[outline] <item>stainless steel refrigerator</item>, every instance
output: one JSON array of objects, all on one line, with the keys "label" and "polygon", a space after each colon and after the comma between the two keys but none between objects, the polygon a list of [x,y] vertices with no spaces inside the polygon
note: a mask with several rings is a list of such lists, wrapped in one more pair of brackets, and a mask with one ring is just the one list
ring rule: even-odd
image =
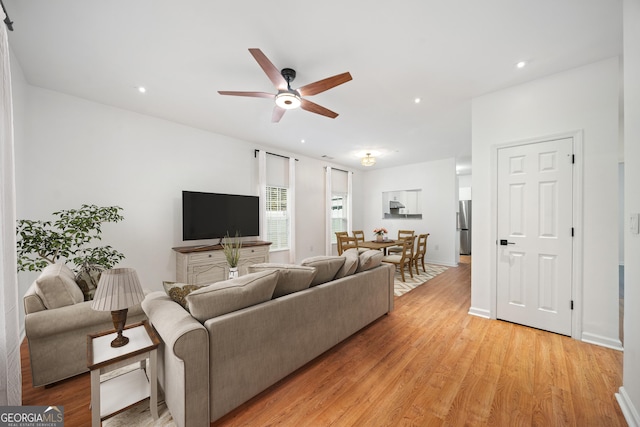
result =
[{"label": "stainless steel refrigerator", "polygon": [[458,217],[460,233],[460,255],[471,255],[471,229],[472,207],[471,200],[461,200],[459,203],[459,213]]}]

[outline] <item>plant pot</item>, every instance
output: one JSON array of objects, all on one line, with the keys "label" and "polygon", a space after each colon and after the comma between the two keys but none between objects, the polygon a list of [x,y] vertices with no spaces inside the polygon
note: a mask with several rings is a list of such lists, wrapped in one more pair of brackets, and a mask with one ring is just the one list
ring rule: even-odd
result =
[{"label": "plant pot", "polygon": [[378,242],[382,242],[383,240],[383,235],[376,235],[376,241]]},{"label": "plant pot", "polygon": [[229,279],[233,279],[238,277],[239,276],[238,267],[230,267],[229,270]]}]

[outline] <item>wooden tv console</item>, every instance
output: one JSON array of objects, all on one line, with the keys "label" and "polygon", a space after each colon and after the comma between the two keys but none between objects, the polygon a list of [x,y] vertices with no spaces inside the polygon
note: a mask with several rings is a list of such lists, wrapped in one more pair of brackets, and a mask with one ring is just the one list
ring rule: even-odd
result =
[{"label": "wooden tv console", "polygon": [[[176,247],[172,248],[176,253],[176,281],[196,285],[203,285],[226,280],[229,276],[229,268],[221,244],[216,245]],[[242,242],[238,267],[240,276],[246,274],[248,266],[259,263],[269,262],[269,247],[272,242],[258,241]]]}]

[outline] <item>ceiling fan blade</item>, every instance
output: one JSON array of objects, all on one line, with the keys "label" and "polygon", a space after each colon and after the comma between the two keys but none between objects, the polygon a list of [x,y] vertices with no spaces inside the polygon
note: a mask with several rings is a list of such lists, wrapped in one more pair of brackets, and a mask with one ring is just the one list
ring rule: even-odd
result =
[{"label": "ceiling fan blade", "polygon": [[218,93],[222,95],[243,96],[247,97],[268,98],[272,99],[276,97],[275,96],[274,94],[263,92],[256,92],[234,91],[218,91]]},{"label": "ceiling fan blade", "polygon": [[301,96],[312,96],[352,80],[352,77],[349,72],[347,72],[337,75],[312,83],[306,85],[299,88],[298,87],[298,91]]},{"label": "ceiling fan blade", "polygon": [[274,108],[272,115],[272,122],[274,123],[278,123],[283,116],[286,111],[286,110],[276,105]]},{"label": "ceiling fan blade", "polygon": [[301,99],[301,108],[304,110],[325,116],[332,118],[337,118],[338,114],[326,108],[305,99]]},{"label": "ceiling fan blade", "polygon": [[277,69],[274,65],[263,53],[260,49],[254,48],[250,48],[249,50],[252,55],[277,89],[281,90],[287,88],[287,82],[281,74],[280,70]]}]

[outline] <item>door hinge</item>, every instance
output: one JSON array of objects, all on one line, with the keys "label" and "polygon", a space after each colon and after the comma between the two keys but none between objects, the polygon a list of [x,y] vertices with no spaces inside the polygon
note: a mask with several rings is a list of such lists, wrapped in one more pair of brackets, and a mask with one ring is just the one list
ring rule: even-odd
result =
[{"label": "door hinge", "polygon": [[575,154],[572,154],[572,164],[575,164]]},{"label": "door hinge", "polygon": [[574,237],[574,227],[572,227],[571,230],[571,236]]},{"label": "door hinge", "polygon": [[574,308],[574,302],[575,301],[571,300],[570,305],[571,310],[575,309]]}]

